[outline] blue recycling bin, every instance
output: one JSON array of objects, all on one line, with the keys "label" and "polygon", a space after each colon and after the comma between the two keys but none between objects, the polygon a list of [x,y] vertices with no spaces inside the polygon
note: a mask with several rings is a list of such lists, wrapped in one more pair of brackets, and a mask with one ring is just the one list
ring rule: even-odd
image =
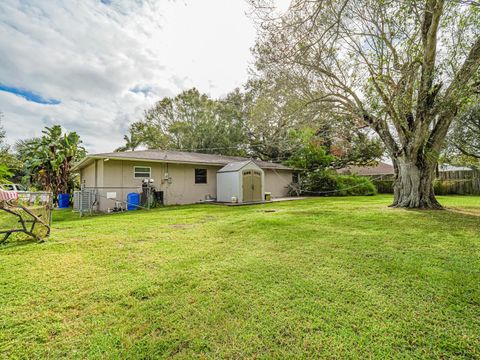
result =
[{"label": "blue recycling bin", "polygon": [[139,206],[140,202],[140,194],[136,193],[129,193],[127,196],[127,209],[128,211],[133,210],[137,210]]},{"label": "blue recycling bin", "polygon": [[69,208],[70,200],[70,194],[59,194],[58,197],[58,207],[62,209]]}]

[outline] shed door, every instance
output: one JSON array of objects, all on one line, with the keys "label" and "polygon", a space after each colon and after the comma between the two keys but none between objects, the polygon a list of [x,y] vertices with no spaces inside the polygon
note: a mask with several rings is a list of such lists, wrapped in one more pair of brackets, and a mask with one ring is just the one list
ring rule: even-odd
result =
[{"label": "shed door", "polygon": [[261,192],[262,184],[262,179],[261,172],[254,170],[244,170],[243,173],[243,202],[262,201],[262,196]]}]

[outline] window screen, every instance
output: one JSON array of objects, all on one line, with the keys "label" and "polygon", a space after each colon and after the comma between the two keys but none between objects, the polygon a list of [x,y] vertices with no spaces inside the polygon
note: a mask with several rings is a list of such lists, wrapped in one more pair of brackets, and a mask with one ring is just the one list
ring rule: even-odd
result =
[{"label": "window screen", "polygon": [[150,178],[151,176],[151,168],[149,167],[145,167],[135,166],[134,169],[134,178]]},{"label": "window screen", "polygon": [[206,184],[207,182],[207,170],[205,169],[195,169],[195,184]]}]

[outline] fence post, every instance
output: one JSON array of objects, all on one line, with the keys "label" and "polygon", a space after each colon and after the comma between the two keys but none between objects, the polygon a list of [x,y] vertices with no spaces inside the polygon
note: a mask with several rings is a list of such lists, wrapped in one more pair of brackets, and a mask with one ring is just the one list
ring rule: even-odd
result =
[{"label": "fence post", "polygon": [[79,197],[79,212],[81,218],[83,215],[83,203],[84,189],[85,185],[83,182],[81,185]]}]

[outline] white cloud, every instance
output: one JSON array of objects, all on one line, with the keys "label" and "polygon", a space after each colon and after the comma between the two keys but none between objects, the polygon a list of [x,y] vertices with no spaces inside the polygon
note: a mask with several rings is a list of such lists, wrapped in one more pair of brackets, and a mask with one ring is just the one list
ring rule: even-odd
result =
[{"label": "white cloud", "polygon": [[27,137],[38,136],[43,127],[57,123],[80,134],[90,152],[110,151],[122,143],[122,137],[131,121],[138,119],[146,108],[163,96],[170,96],[193,85],[213,96],[221,96],[246,81],[248,64],[251,60],[249,49],[254,43],[255,33],[253,25],[244,13],[248,10],[245,0],[181,0],[177,1],[119,0],[104,1],[86,0],[76,2],[56,0],[1,0],[0,5],[0,83],[11,87],[22,88],[36,93],[47,99],[58,99],[61,103],[57,105],[38,104],[6,92],[0,92],[0,109],[5,115],[3,120],[10,142]]}]

